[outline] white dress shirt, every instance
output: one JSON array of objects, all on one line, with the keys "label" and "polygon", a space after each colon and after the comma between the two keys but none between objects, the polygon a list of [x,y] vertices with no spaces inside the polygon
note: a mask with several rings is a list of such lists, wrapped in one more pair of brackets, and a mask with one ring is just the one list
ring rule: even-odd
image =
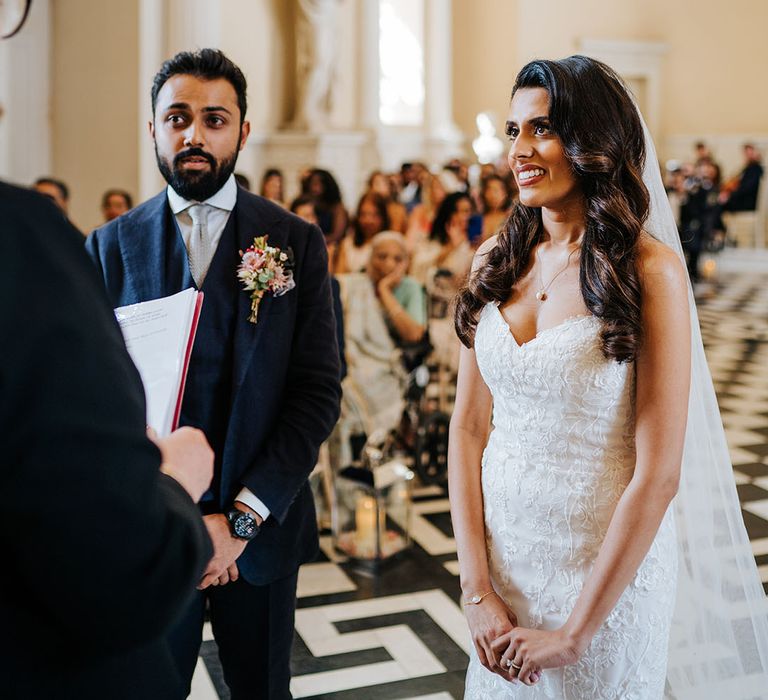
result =
[{"label": "white dress shirt", "polygon": [[[235,206],[237,198],[237,186],[234,176],[231,175],[221,189],[208,199],[200,203],[184,199],[168,184],[167,193],[169,205],[179,227],[185,246],[188,251],[193,228],[193,222],[188,210],[195,204],[208,205],[207,230],[210,240],[210,254],[214,255],[219,242],[230,215]],[[265,521],[269,516],[270,511],[265,504],[248,489],[243,487],[235,499],[251,508]]]},{"label": "white dress shirt", "polygon": [[179,227],[185,246],[188,251],[193,228],[193,222],[188,210],[195,204],[202,204],[208,206],[207,229],[210,240],[210,247],[211,255],[214,254],[237,198],[237,184],[232,174],[221,189],[208,199],[202,202],[197,202],[184,199],[168,184],[167,193],[169,204]]}]

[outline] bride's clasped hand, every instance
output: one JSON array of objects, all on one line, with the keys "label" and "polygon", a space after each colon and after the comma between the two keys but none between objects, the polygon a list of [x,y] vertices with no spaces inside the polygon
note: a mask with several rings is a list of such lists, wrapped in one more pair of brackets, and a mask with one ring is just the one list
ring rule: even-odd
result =
[{"label": "bride's clasped hand", "polygon": [[554,630],[540,630],[521,627],[516,627],[494,640],[491,647],[499,656],[499,665],[503,671],[502,675],[513,681],[517,679],[527,684],[535,683],[547,669],[560,667],[576,663],[580,657],[586,645],[583,640],[571,633],[564,627]]},{"label": "bride's clasped hand", "polygon": [[489,670],[507,676],[507,669],[499,666],[500,654],[495,651],[494,646],[498,641],[517,627],[518,623],[517,616],[503,601],[497,594],[492,593],[483,597],[482,601],[477,604],[465,603],[465,613],[473,642],[481,664]]},{"label": "bride's clasped hand", "polygon": [[483,667],[512,682],[522,682],[529,686],[535,684],[547,668],[556,668],[576,663],[589,642],[564,626],[552,631],[532,629],[518,626],[517,616],[496,593],[484,596],[480,605],[466,604],[465,611],[473,642]]}]

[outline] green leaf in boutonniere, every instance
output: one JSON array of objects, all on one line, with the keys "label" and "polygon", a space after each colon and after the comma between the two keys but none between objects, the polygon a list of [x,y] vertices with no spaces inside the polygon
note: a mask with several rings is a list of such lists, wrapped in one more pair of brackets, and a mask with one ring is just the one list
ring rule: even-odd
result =
[{"label": "green leaf in boutonniere", "polygon": [[243,290],[250,292],[251,300],[251,312],[248,320],[256,324],[258,315],[258,308],[265,293],[271,293],[276,297],[281,296],[291,290],[296,286],[293,274],[293,255],[290,248],[285,251],[267,245],[267,236],[255,237],[253,245],[244,252],[240,250],[241,262],[237,269],[237,277],[243,284]]}]

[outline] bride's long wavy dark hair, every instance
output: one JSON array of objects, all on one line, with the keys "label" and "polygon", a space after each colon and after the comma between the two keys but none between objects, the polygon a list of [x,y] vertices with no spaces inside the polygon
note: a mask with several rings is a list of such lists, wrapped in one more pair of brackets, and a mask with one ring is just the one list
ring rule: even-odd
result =
[{"label": "bride's long wavy dark hair", "polygon": [[[587,310],[602,320],[601,340],[604,357],[622,362],[635,360],[641,340],[641,293],[637,264],[638,241],[649,210],[649,195],[642,179],[645,156],[645,141],[641,119],[625,85],[613,70],[601,62],[582,56],[573,56],[560,61],[538,60],[528,63],[518,74],[511,96],[523,88],[544,88],[549,96],[549,120],[553,132],[558,136],[585,198],[586,228],[582,241],[580,263],[580,288]],[[458,296],[455,320],[457,334],[464,345],[472,347],[479,314],[486,303],[507,301],[513,286],[527,268],[533,248],[541,241],[543,232],[541,210],[517,203],[499,235],[496,245],[487,253]]]}]

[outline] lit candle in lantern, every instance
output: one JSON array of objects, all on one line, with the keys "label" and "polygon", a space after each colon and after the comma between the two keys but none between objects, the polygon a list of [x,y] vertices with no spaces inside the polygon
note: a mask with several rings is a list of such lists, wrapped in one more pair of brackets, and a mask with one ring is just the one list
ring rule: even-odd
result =
[{"label": "lit candle in lantern", "polygon": [[366,557],[374,557],[376,554],[377,507],[375,498],[368,496],[360,498],[357,503],[355,514],[356,537],[359,553]]}]

